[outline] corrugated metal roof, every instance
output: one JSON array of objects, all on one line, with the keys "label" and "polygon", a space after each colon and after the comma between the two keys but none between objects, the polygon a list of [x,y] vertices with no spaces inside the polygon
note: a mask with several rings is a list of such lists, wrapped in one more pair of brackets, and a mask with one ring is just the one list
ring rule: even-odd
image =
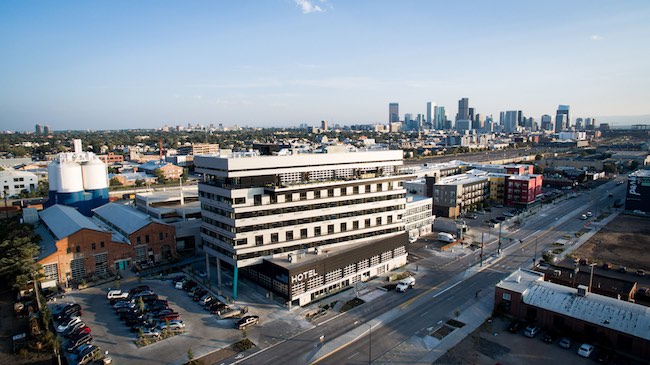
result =
[{"label": "corrugated metal roof", "polygon": [[529,287],[522,294],[523,301],[527,304],[550,311],[624,333],[650,341],[650,308],[636,304],[588,292],[587,296],[579,296],[576,289],[544,281],[529,282]]},{"label": "corrugated metal roof", "polygon": [[99,227],[89,218],[81,214],[74,208],[68,206],[56,204],[40,212],[39,215],[42,221],[46,224],[48,228],[54,235],[57,240],[65,238],[82,229],[89,229],[102,232],[103,230]]},{"label": "corrugated metal roof", "polygon": [[100,207],[93,209],[93,213],[105,222],[117,228],[127,234],[131,234],[142,228],[152,222],[149,216],[131,207],[114,203],[109,203]]}]

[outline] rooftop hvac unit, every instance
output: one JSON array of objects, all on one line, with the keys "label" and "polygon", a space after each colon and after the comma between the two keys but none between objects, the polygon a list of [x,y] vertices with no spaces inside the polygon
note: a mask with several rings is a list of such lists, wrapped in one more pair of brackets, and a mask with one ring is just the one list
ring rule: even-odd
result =
[{"label": "rooftop hvac unit", "polygon": [[294,256],[292,254],[288,254],[288,261],[291,263],[293,263],[294,259]]},{"label": "rooftop hvac unit", "polygon": [[577,288],[577,295],[579,296],[586,297],[588,292],[588,287],[584,285],[579,285]]}]

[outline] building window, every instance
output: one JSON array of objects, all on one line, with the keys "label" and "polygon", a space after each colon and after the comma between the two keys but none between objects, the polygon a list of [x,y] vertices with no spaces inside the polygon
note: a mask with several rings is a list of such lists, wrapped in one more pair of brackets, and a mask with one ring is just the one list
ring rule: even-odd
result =
[{"label": "building window", "polygon": [[342,231],[346,231],[347,229],[347,223],[344,222],[340,224],[340,230]]},{"label": "building window", "polygon": [[328,192],[328,197],[333,197],[334,195],[334,189],[328,189],[327,194]]},{"label": "building window", "polygon": [[285,194],[285,201],[287,202],[291,202],[293,201],[292,196],[292,195],[290,192],[289,194]]},{"label": "building window", "polygon": [[382,223],[382,217],[377,217],[376,220],[376,225],[381,225]]},{"label": "building window", "polygon": [[370,227],[371,225],[371,219],[365,219],[365,227]]},{"label": "building window", "polygon": [[254,205],[257,206],[262,204],[262,195],[257,194],[259,195],[254,195]]},{"label": "building window", "polygon": [[66,251],[67,254],[70,254],[71,253],[71,249],[69,246]]},{"label": "building window", "polygon": [[321,192],[320,190],[316,190],[314,193],[314,197],[317,199],[321,198]]},{"label": "building window", "polygon": [[105,247],[105,245],[104,241],[101,241],[100,243],[100,247],[103,248]]},{"label": "building window", "polygon": [[305,192],[300,192],[300,200],[306,200],[307,198],[307,193]]},{"label": "building window", "polygon": [[163,238],[163,234],[161,231],[159,234],[159,240],[162,241],[164,237]]},{"label": "building window", "polygon": [[307,238],[308,233],[306,228],[300,230],[300,234],[301,238]]},{"label": "building window", "polygon": [[261,246],[259,245],[263,245],[264,241],[263,243],[263,236],[260,235],[255,237],[255,241],[256,245]]},{"label": "building window", "polygon": [[330,225],[328,225],[328,234],[333,234],[334,232],[334,225],[332,224]]},{"label": "building window", "polygon": [[235,198],[234,200],[234,204],[245,204],[245,200],[247,199],[244,198]]},{"label": "building window", "polygon": [[353,189],[353,194],[357,195],[358,193],[359,195],[359,186],[354,186]]},{"label": "building window", "polygon": [[139,244],[141,244],[141,238],[139,235],[136,239],[136,243]]},{"label": "building window", "polygon": [[354,221],[353,224],[353,229],[355,230],[359,229],[359,221]]},{"label": "building window", "polygon": [[294,240],[293,239],[293,231],[287,231],[286,234],[286,241]]},{"label": "building window", "polygon": [[77,245],[76,248],[76,252],[79,253],[81,252],[81,249],[79,245]]},{"label": "building window", "polygon": [[91,245],[91,249],[94,250],[96,249],[96,243],[93,242]]},{"label": "building window", "polygon": [[271,242],[274,243],[278,242],[279,240],[279,234],[277,233],[272,233],[271,236]]},{"label": "building window", "polygon": [[314,230],[314,235],[316,236],[320,236],[321,234],[321,227],[315,227]]},{"label": "building window", "polygon": [[344,187],[340,189],[341,195],[342,196],[346,196],[347,194],[347,189],[348,188]]},{"label": "building window", "polygon": [[148,243],[150,242],[150,238],[149,235],[145,235],[145,243],[149,244]]},{"label": "building window", "polygon": [[392,216],[388,216],[387,219],[387,223],[390,224],[393,222],[393,218]]}]

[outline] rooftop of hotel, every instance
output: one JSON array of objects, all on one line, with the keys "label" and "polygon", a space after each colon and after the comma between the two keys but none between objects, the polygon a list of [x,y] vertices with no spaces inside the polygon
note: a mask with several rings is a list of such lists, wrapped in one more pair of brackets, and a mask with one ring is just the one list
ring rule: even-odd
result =
[{"label": "rooftop of hotel", "polygon": [[650,177],[650,170],[640,169],[638,170],[633,172],[629,174],[629,176],[642,177]]}]

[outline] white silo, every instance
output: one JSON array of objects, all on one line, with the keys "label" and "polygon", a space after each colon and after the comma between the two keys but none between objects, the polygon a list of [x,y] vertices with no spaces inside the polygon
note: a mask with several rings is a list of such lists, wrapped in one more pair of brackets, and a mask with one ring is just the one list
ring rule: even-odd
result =
[{"label": "white silo", "polygon": [[81,201],[84,199],[83,194],[83,185],[82,168],[78,163],[71,161],[63,161],[59,163],[57,183],[57,203],[67,205]]},{"label": "white silo", "polygon": [[83,179],[83,186],[85,191],[91,194],[93,198],[102,197],[108,198],[108,185],[106,165],[100,159],[93,155],[95,157],[82,165]]}]

